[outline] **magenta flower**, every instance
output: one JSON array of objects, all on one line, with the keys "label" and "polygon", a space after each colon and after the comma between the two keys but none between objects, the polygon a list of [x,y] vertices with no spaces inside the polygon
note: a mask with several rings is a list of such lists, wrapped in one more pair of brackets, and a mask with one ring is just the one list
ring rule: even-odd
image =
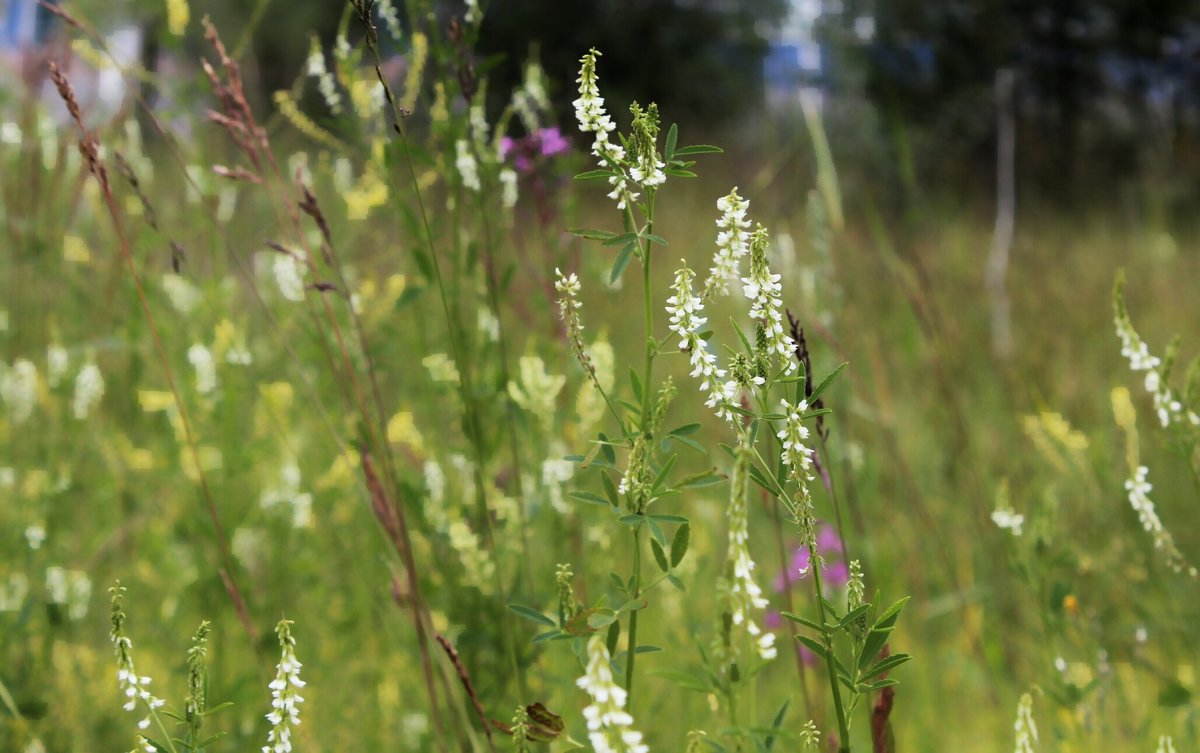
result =
[{"label": "magenta flower", "polygon": [[542,157],[551,157],[558,154],[566,152],[570,149],[570,144],[563,136],[557,127],[543,128],[539,130],[536,136],[540,144],[540,152]]},{"label": "magenta flower", "polygon": [[[817,549],[825,560],[826,566],[822,573],[823,583],[838,588],[845,586],[849,579],[849,573],[847,564],[842,557],[843,551],[840,539],[835,529],[827,523],[821,523],[818,528],[816,540]],[[774,590],[779,593],[783,592],[789,582],[794,586],[808,575],[810,564],[810,553],[803,545],[795,550],[788,567],[787,579],[782,571],[774,581]]]},{"label": "magenta flower", "polygon": [[557,127],[539,129],[533,133],[517,139],[505,136],[501,138],[499,150],[501,159],[511,161],[519,173],[528,174],[534,172],[540,162],[570,150],[570,143]]}]

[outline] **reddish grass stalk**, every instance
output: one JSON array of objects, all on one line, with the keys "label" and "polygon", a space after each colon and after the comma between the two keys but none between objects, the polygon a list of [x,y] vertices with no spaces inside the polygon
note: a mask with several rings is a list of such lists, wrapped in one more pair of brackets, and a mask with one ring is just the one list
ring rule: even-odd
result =
[{"label": "reddish grass stalk", "polygon": [[474,708],[480,723],[484,730],[488,739],[489,749],[495,753],[495,747],[492,735],[491,726],[488,722],[483,708],[465,667],[462,663],[459,655],[447,638],[440,634],[436,634],[435,638],[444,651],[455,668],[466,693]]},{"label": "reddish grass stalk", "polygon": [[195,466],[209,515],[214,527],[223,565],[220,574],[230,594],[239,617],[253,644],[257,645],[257,633],[246,608],[244,599],[234,577],[234,567],[227,536],[221,523],[202,463],[186,406],[181,396],[144,289],[109,181],[107,171],[99,155],[99,140],[86,127],[71,85],[56,63],[52,60],[49,64],[49,73],[72,118],[81,132],[79,148],[88,164],[89,170],[98,183],[117,236],[121,253],[136,289],[141,307],[150,329],[156,353],[162,366],[183,427],[190,455]]}]

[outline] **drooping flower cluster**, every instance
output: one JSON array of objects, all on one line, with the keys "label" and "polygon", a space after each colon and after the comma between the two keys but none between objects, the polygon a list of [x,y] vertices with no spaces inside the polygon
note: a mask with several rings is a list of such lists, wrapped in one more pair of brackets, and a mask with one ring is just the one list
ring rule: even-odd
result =
[{"label": "drooping flower cluster", "polygon": [[86,419],[91,409],[103,396],[105,388],[103,377],[98,367],[93,363],[88,363],[80,371],[76,377],[74,388],[73,413],[77,421]]},{"label": "drooping flower cluster", "polygon": [[753,641],[758,655],[765,660],[776,657],[775,634],[762,630],[753,617],[753,612],[764,609],[768,604],[753,576],[755,565],[749,550],[748,509],[750,449],[743,443],[738,449],[731,478],[731,495],[728,513],[729,530],[726,569],[719,588],[734,627],[743,627]]},{"label": "drooping flower cluster", "polygon": [[1137,513],[1142,527],[1152,536],[1155,548],[1163,553],[1170,567],[1177,572],[1186,572],[1195,577],[1197,573],[1196,567],[1189,566],[1174,542],[1173,538],[1163,525],[1155,510],[1155,506],[1148,496],[1153,487],[1147,480],[1148,468],[1143,465],[1136,469],[1133,476],[1125,482],[1130,505]]},{"label": "drooping flower cluster", "polygon": [[1165,382],[1162,359],[1151,354],[1146,344],[1134,328],[1124,303],[1123,292],[1124,276],[1118,278],[1114,292],[1115,324],[1116,333],[1122,343],[1121,354],[1129,360],[1130,368],[1135,372],[1145,372],[1144,387],[1152,398],[1156,414],[1163,429],[1186,421],[1194,426],[1200,426],[1200,416],[1194,410],[1187,410],[1179,398]]},{"label": "drooping flower cluster", "polygon": [[319,40],[315,34],[311,37],[310,51],[306,63],[306,71],[308,75],[316,79],[319,92],[332,113],[339,115],[342,109],[341,95],[337,88],[334,76],[327,68],[323,51]]},{"label": "drooping flower cluster", "polygon": [[604,100],[599,94],[596,71],[596,58],[601,54],[593,48],[581,58],[581,69],[578,79],[580,96],[573,103],[581,131],[594,134],[592,152],[599,160],[601,167],[615,170],[617,174],[608,179],[613,190],[607,195],[618,202],[618,209],[623,209],[638,198],[638,194],[631,192],[628,185],[628,179],[621,165],[626,156],[624,148],[610,140],[609,135],[615,129],[615,125],[604,109]]},{"label": "drooping flower cluster", "polygon": [[666,311],[670,315],[669,329],[679,336],[679,349],[688,353],[693,369],[690,376],[701,378],[700,390],[708,394],[706,406],[714,408],[718,416],[732,422],[735,416],[727,404],[737,399],[737,386],[735,381],[725,381],[726,371],[718,367],[716,355],[707,349],[707,342],[700,334],[700,329],[706,322],[701,299],[693,294],[692,285],[694,274],[686,265],[676,271],[672,296],[667,299]]},{"label": "drooping flower cluster", "polygon": [[137,724],[140,730],[147,729],[156,710],[164,705],[164,701],[153,696],[147,688],[151,681],[150,677],[137,674],[131,653],[132,643],[125,632],[126,616],[121,605],[125,589],[118,583],[109,590],[112,595],[111,610],[111,625],[110,638],[114,646],[118,669],[117,676],[119,686],[126,701],[123,708],[128,711],[134,711],[140,700],[145,706],[148,714]]},{"label": "drooping flower cluster", "polygon": [[1033,700],[1031,694],[1027,692],[1022,695],[1018,703],[1017,716],[1014,724],[1015,736],[1015,753],[1034,753],[1033,745],[1038,739],[1037,727],[1032,716],[1032,708]]},{"label": "drooping flower cluster", "polygon": [[740,197],[735,186],[728,195],[717,200],[717,207],[723,214],[716,222],[718,228],[717,247],[713,260],[713,266],[707,279],[702,297],[706,299],[717,294],[728,294],[730,285],[740,277],[740,259],[749,253],[748,243],[750,222],[746,216],[750,202]]},{"label": "drooping flower cluster", "polygon": [[276,631],[281,647],[281,658],[278,664],[276,678],[268,685],[272,692],[272,711],[265,716],[273,725],[268,734],[267,745],[262,747],[262,753],[289,753],[292,749],[291,734],[294,727],[300,724],[298,705],[304,700],[296,691],[307,684],[298,676],[302,665],[295,657],[295,640],[290,631],[291,621],[284,619],[277,624]]},{"label": "drooping flower cluster", "polygon": [[588,662],[585,674],[577,680],[577,686],[586,691],[593,701],[582,711],[587,723],[590,743],[596,753],[649,753],[649,748],[642,740],[642,734],[632,728],[633,718],[624,708],[628,693],[614,681],[610,665],[610,655],[601,633],[595,633],[590,639],[587,646]]},{"label": "drooping flower cluster", "polygon": [[783,327],[780,275],[770,273],[766,255],[768,236],[766,229],[759,224],[750,238],[750,274],[742,280],[744,296],[751,301],[750,317],[762,327],[768,350],[777,356],[788,373],[795,371],[798,363],[792,358],[796,344]]},{"label": "drooping flower cluster", "polygon": [[784,427],[776,433],[782,444],[782,462],[792,469],[794,473],[802,473],[806,475],[812,466],[812,450],[804,443],[810,437],[810,430],[802,422],[803,413],[808,410],[807,401],[802,400],[794,406],[785,400],[781,400],[781,406],[785,415]]},{"label": "drooping flower cluster", "polygon": [[456,143],[456,158],[455,165],[460,175],[464,187],[475,192],[481,191],[481,187],[476,160],[470,149],[470,144],[464,139],[458,139]]}]

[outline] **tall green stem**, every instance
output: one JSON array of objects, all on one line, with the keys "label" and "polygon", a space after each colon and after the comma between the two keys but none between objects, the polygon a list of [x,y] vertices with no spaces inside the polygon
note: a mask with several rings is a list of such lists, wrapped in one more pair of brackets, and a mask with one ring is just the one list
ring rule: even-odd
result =
[{"label": "tall green stem", "polygon": [[[850,753],[849,727],[841,696],[840,685],[836,669],[831,634],[825,633],[823,637],[827,670],[830,681],[832,697],[837,719],[839,732],[838,747],[839,753]],[[820,565],[815,552],[810,552],[810,567],[813,574],[814,587],[816,591],[819,620],[821,624],[825,624],[826,614],[822,598],[823,592],[820,576]]]}]

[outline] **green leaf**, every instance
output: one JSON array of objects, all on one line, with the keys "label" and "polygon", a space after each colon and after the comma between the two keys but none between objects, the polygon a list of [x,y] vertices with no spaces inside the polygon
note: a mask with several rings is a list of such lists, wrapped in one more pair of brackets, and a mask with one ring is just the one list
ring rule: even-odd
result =
[{"label": "green leaf", "polygon": [[652,494],[660,489],[666,481],[669,474],[678,459],[678,454],[672,454],[663,465],[656,477],[652,485]]},{"label": "green leaf", "polygon": [[895,603],[878,618],[865,640],[858,661],[857,669],[861,671],[874,661],[879,652],[887,641],[904,606],[908,600],[908,596]]},{"label": "green leaf", "polygon": [[652,518],[648,518],[647,521],[652,536],[652,540],[661,547],[666,547],[666,536],[660,525]]},{"label": "green leaf", "polygon": [[699,176],[696,173],[691,171],[668,167],[663,171],[665,175],[680,178],[695,178]]},{"label": "green leaf", "polygon": [[575,228],[567,231],[571,234],[584,239],[606,241],[617,235],[610,231],[596,229],[580,228]]},{"label": "green leaf", "polygon": [[667,241],[660,236],[653,234],[645,234],[641,236],[641,237],[653,243],[666,247],[669,245]]},{"label": "green leaf", "polygon": [[878,675],[888,671],[911,660],[911,655],[904,653],[898,653],[892,655],[877,662],[859,676],[859,681],[864,682]]},{"label": "green leaf", "polygon": [[811,395],[807,398],[810,405],[814,403],[821,395],[841,374],[848,367],[848,362],[843,362],[828,375],[813,391]]},{"label": "green leaf", "polygon": [[681,592],[686,592],[686,587],[682,580],[673,574],[668,574],[667,579],[675,588]]},{"label": "green leaf", "polygon": [[425,292],[426,288],[423,286],[413,285],[415,286],[406,286],[396,301],[394,308],[398,311],[415,301]]},{"label": "green leaf", "polygon": [[842,617],[836,627],[840,629],[844,628],[854,621],[860,616],[866,613],[866,611],[870,609],[871,604],[862,604]]},{"label": "green leaf", "polygon": [[651,514],[649,517],[659,522],[679,524],[684,524],[689,522],[688,518],[679,515],[671,514]]},{"label": "green leaf", "polygon": [[575,180],[590,180],[605,179],[614,176],[615,174],[612,170],[602,169],[597,169],[577,174],[574,177]]},{"label": "green leaf", "polygon": [[594,631],[607,626],[617,619],[617,615],[612,609],[598,609],[592,610],[587,619],[587,623]]},{"label": "green leaf", "polygon": [[685,556],[689,546],[690,536],[690,526],[687,522],[677,528],[672,541],[671,549],[670,562],[672,567],[677,567]]},{"label": "green leaf", "polygon": [[714,469],[689,476],[682,479],[675,485],[679,488],[698,488],[722,483],[726,478],[723,474],[717,473]]},{"label": "green leaf", "polygon": [[666,161],[672,160],[675,155],[675,150],[677,145],[678,133],[678,129],[677,124],[672,123],[666,135],[663,156]]},{"label": "green leaf", "polygon": [[556,628],[557,624],[552,619],[540,612],[530,607],[515,603],[510,603],[506,605],[509,610],[527,619],[547,626]]},{"label": "green leaf", "polygon": [[636,527],[640,527],[646,520],[645,516],[640,514],[625,514],[618,518],[618,521]]},{"label": "green leaf", "polygon": [[653,645],[639,645],[634,652],[635,654],[652,653],[661,652],[663,648]]},{"label": "green leaf", "polygon": [[787,611],[782,611],[781,616],[791,621],[801,624],[814,630],[821,634],[825,634],[828,632],[826,627],[815,621]]},{"label": "green leaf", "polygon": [[610,626],[606,639],[606,645],[610,654],[615,654],[620,634],[620,623],[614,620]]},{"label": "green leaf", "polygon": [[775,716],[771,725],[772,733],[768,735],[765,741],[765,747],[767,751],[772,750],[775,740],[774,732],[781,729],[782,723],[790,703],[790,699],[785,701]]},{"label": "green leaf", "polygon": [[1192,692],[1176,680],[1171,680],[1159,690],[1157,701],[1159,706],[1170,708],[1180,707],[1187,704],[1191,700]]},{"label": "green leaf", "polygon": [[675,151],[673,156],[676,157],[700,154],[717,153],[723,153],[723,149],[719,147],[711,145],[695,145],[679,148]]},{"label": "green leaf", "polygon": [[629,367],[629,378],[634,395],[636,401],[640,403],[643,397],[643,389],[641,381],[636,371],[633,367]]},{"label": "green leaf", "polygon": [[610,506],[609,500],[594,493],[582,491],[573,491],[568,495],[572,498],[585,503],[606,507]]},{"label": "green leaf", "polygon": [[617,486],[608,473],[601,471],[600,473],[603,487],[608,501],[613,508],[619,508],[619,492]]},{"label": "green leaf", "polygon": [[706,679],[692,674],[680,671],[663,669],[650,672],[654,676],[668,680],[685,689],[708,693],[713,688]]},{"label": "green leaf", "polygon": [[621,276],[625,269],[628,265],[637,246],[633,243],[628,243],[619,253],[614,263],[610,277],[610,284],[616,282]]},{"label": "green leaf", "polygon": [[614,234],[601,245],[613,247],[624,244],[631,243],[637,243],[639,236],[633,232],[627,232],[619,234]]},{"label": "green leaf", "polygon": [[654,558],[661,571],[666,572],[670,570],[670,566],[663,548],[656,539],[651,538],[651,546]]},{"label": "green leaf", "polygon": [[807,636],[800,635],[796,635],[795,638],[807,647],[817,656],[822,659],[825,659],[826,655],[826,650],[823,644]]},{"label": "green leaf", "polygon": [[668,436],[676,436],[674,437],[689,435],[694,433],[700,429],[702,425],[699,423],[691,423],[689,424],[682,425],[668,432]]},{"label": "green leaf", "polygon": [[531,643],[536,644],[559,638],[564,635],[562,631],[558,629],[538,634],[531,639]]}]

